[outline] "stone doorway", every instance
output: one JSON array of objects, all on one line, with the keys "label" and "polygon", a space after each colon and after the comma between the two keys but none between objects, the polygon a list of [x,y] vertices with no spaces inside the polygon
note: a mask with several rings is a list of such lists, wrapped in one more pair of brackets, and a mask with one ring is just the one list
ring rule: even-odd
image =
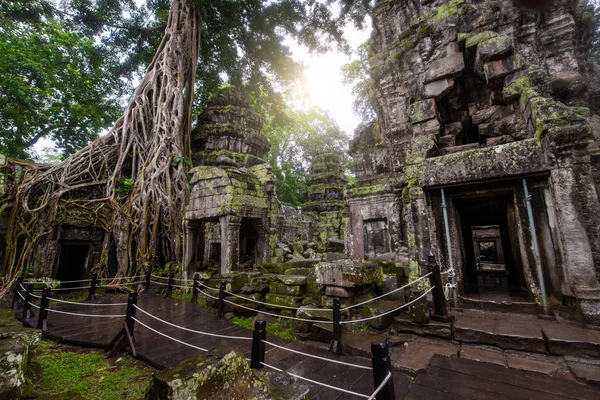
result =
[{"label": "stone doorway", "polygon": [[242,218],[240,228],[240,263],[244,264],[249,262],[253,263],[257,261],[258,247],[260,236],[260,229],[261,220],[253,218]]},{"label": "stone doorway", "polygon": [[[59,243],[59,248],[54,276],[56,280],[65,281],[71,281],[75,280],[86,279],[88,272],[88,263],[90,250],[90,246],[87,242],[83,243],[73,242],[67,242]],[[61,284],[61,287],[76,287],[81,286],[81,283],[68,283],[64,284]]]},{"label": "stone doorway", "polygon": [[460,223],[460,234],[462,235],[463,271],[465,293],[472,293],[502,295],[527,295],[522,263],[517,260],[515,253],[518,249],[514,248],[518,242],[514,205],[510,194],[493,196],[464,198],[455,200]]}]

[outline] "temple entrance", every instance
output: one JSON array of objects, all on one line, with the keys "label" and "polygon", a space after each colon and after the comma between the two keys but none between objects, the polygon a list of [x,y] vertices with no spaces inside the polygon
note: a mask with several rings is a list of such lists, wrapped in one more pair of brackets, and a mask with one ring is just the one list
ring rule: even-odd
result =
[{"label": "temple entrance", "polygon": [[[88,272],[87,266],[90,247],[88,243],[66,242],[68,243],[61,243],[59,249],[54,277],[58,280],[63,281],[71,281],[75,280],[86,279]],[[68,283],[64,284],[61,284],[61,287],[76,287],[82,285],[79,283]]]},{"label": "temple entrance", "polygon": [[471,293],[507,295],[527,295],[525,280],[517,246],[518,242],[516,220],[512,198],[509,194],[491,197],[480,197],[456,199],[456,204],[460,220],[464,257],[463,272],[465,293]]},{"label": "temple entrance", "polygon": [[257,254],[259,238],[260,237],[259,230],[261,220],[255,218],[251,219],[247,218],[243,218],[241,222],[240,231],[240,253],[239,258],[241,265],[249,262],[254,263],[257,259]]}]

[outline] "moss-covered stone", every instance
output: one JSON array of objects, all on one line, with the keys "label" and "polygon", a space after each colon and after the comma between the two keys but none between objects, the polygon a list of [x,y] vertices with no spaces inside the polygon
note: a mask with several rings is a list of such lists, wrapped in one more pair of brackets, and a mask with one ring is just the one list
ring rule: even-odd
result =
[{"label": "moss-covered stone", "polygon": [[[302,303],[303,298],[301,297],[292,296],[270,293],[268,293],[265,298],[267,303],[283,306],[290,307],[299,307]],[[272,308],[279,309],[274,307]]]},{"label": "moss-covered stone", "polygon": [[281,282],[271,282],[269,286],[269,293],[295,296],[299,296],[302,292],[302,287],[299,285],[287,285]]}]

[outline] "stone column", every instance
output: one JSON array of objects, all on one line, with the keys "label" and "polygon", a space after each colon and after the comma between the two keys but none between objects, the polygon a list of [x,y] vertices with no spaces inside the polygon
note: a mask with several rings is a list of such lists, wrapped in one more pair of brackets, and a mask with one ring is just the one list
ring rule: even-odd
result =
[{"label": "stone column", "polygon": [[221,232],[221,274],[226,274],[236,270],[239,266],[239,240],[241,221],[240,217],[232,215],[228,215],[220,218]]},{"label": "stone column", "polygon": [[183,269],[183,278],[186,279],[190,271],[195,271],[194,265],[195,257],[195,253],[196,233],[194,229],[190,227],[190,223],[187,219],[184,222],[184,236],[183,263],[182,261]]},{"label": "stone column", "polygon": [[[554,198],[559,226],[563,253],[563,265],[566,284],[570,289],[573,295],[580,299],[581,307],[585,317],[590,323],[600,323],[600,286],[594,264],[592,244],[591,240],[597,240],[587,227],[593,227],[598,221],[598,216],[593,214],[599,209],[597,197],[590,182],[589,175],[574,171],[573,166],[552,170],[550,177],[554,194]],[[593,195],[594,199],[586,198]]]}]

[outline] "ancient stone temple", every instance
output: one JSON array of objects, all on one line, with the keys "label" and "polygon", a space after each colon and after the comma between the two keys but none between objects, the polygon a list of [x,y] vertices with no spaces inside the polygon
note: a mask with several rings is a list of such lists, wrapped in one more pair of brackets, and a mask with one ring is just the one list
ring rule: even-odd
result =
[{"label": "ancient stone temple", "polygon": [[192,141],[193,162],[190,203],[186,212],[186,247],[184,257],[184,271],[193,271],[197,262],[206,262],[220,265],[221,273],[227,273],[240,268],[239,264],[270,261],[269,233],[270,213],[274,188],[273,176],[269,166],[262,159],[269,149],[268,139],[261,134],[262,120],[250,107],[239,91],[228,87],[214,97],[199,118],[199,125],[193,134]]},{"label": "ancient stone temple", "polygon": [[588,322],[600,323],[600,210],[599,197],[600,131],[598,71],[589,54],[589,15],[582,1],[557,1],[555,6],[543,12],[519,10],[507,2],[463,0],[435,1],[378,1],[373,11],[374,30],[370,44],[370,64],[377,121],[357,129],[352,145],[358,183],[348,191],[350,215],[348,249],[353,258],[386,258],[400,260],[407,254],[413,273],[424,269],[428,250],[432,248],[446,269],[455,269],[458,295],[465,300],[474,295],[510,300],[514,295],[543,304],[578,305]]},{"label": "ancient stone temple", "polygon": [[347,181],[344,175],[344,170],[338,155],[327,153],[315,157],[309,170],[308,183],[308,194],[309,200],[301,209],[314,218],[312,239],[316,242],[318,251],[324,253],[327,249],[334,250],[340,250],[335,246],[340,244],[342,252],[344,248],[344,235],[346,223],[346,208],[344,196],[344,192]]}]

